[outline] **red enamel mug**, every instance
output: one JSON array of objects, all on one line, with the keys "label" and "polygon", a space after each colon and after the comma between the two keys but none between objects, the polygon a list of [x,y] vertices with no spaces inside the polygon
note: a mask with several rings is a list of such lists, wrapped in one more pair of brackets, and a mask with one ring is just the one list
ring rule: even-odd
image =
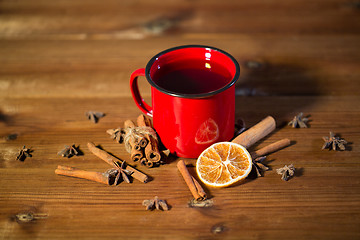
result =
[{"label": "red enamel mug", "polygon": [[[136,104],[141,111],[153,118],[153,125],[163,144],[172,153],[180,157],[189,158],[197,158],[201,152],[214,143],[221,141],[228,141],[233,137],[235,120],[235,84],[240,74],[240,67],[234,57],[222,50],[213,47],[197,45],[187,45],[172,48],[161,52],[156,55],[147,63],[146,68],[142,68],[133,72],[130,79],[130,86],[133,98]],[[145,76],[151,87],[151,106],[142,98],[138,87],[138,76]]]}]

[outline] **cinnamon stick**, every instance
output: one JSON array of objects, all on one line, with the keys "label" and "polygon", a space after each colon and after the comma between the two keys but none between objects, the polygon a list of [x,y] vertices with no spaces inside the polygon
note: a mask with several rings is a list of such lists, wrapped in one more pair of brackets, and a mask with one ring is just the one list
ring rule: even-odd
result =
[{"label": "cinnamon stick", "polygon": [[138,142],[135,147],[138,148],[143,149],[147,146],[148,142],[149,141],[145,138],[147,137],[141,137],[138,141]]},{"label": "cinnamon stick", "polygon": [[145,158],[142,158],[140,161],[141,164],[150,168],[152,168],[154,165],[155,164],[151,161]]},{"label": "cinnamon stick", "polygon": [[189,173],[185,164],[183,160],[179,160],[177,164],[177,166],[187,185],[192,194],[196,200],[205,200],[207,197],[205,192],[201,186],[193,176]]},{"label": "cinnamon stick", "polygon": [[[147,159],[153,162],[159,162],[161,159],[161,155],[159,151],[158,142],[151,134],[145,134],[145,136],[148,141],[148,143],[145,148],[145,155]],[[140,114],[137,119],[137,123],[138,127],[148,127],[152,128],[152,125],[150,119],[145,116],[146,115]]]},{"label": "cinnamon stick", "polygon": [[[135,142],[135,138],[130,137],[129,142],[129,143],[131,147],[131,151],[130,155],[132,160],[135,161],[140,161],[144,156],[144,154],[141,147],[139,146],[137,142]],[[131,120],[126,120],[124,123],[124,125],[125,129],[130,128],[135,128],[135,125],[133,121]]]},{"label": "cinnamon stick", "polygon": [[[87,145],[89,150],[96,156],[108,163],[110,165],[116,168],[117,168],[117,165],[114,163],[117,162],[123,163],[122,162],[120,159],[116,158],[105,151],[95,146],[96,145],[92,143],[88,143]],[[133,172],[131,176],[141,182],[146,183],[149,181],[149,177],[145,174],[127,164],[126,165],[126,170],[129,170]]]},{"label": "cinnamon stick", "polygon": [[85,179],[105,184],[110,185],[111,185],[110,178],[111,178],[110,174],[91,171],[87,171],[78,169],[72,167],[64,166],[59,165],[55,171],[56,174],[61,175],[68,176]]},{"label": "cinnamon stick", "polygon": [[248,148],[264,137],[266,136],[274,130],[276,126],[275,120],[272,116],[268,116],[260,122],[252,127],[246,131],[237,136],[236,138],[231,141],[234,143],[236,143],[245,147],[246,148]]},{"label": "cinnamon stick", "polygon": [[290,145],[291,141],[289,139],[285,138],[286,139],[282,139],[264,147],[256,151],[250,153],[252,159],[256,159],[258,157],[263,156],[281,149],[286,147]]},{"label": "cinnamon stick", "polygon": [[191,176],[196,188],[198,192],[201,197],[200,199],[195,199],[198,200],[205,200],[207,198],[206,193],[202,187],[196,179],[192,176]]}]

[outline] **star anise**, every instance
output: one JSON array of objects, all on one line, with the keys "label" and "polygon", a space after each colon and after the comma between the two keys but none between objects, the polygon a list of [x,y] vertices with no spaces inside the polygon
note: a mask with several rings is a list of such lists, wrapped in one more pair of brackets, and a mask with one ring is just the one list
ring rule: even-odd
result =
[{"label": "star anise", "polygon": [[126,134],[125,130],[121,128],[118,128],[114,129],[108,129],[106,132],[110,135],[111,139],[113,139],[117,141],[118,143],[122,143],[124,141],[124,137]]},{"label": "star anise", "polygon": [[18,136],[18,134],[16,133],[12,133],[14,134],[9,134],[8,136],[4,137],[4,140],[7,141],[16,140]]},{"label": "star anise", "polygon": [[86,117],[91,121],[94,123],[96,123],[100,120],[99,119],[105,116],[105,114],[101,112],[89,111],[85,113]]},{"label": "star anise", "polygon": [[250,69],[259,69],[263,67],[263,63],[259,62],[260,61],[251,60],[246,62],[245,61],[245,66]]},{"label": "star anise", "polygon": [[78,146],[77,148],[74,144],[70,146],[67,145],[66,144],[64,149],[58,152],[58,156],[59,155],[63,157],[72,158],[70,157],[79,155]]},{"label": "star anise", "polygon": [[116,169],[117,172],[114,184],[115,185],[119,184],[119,180],[124,181],[128,183],[132,183],[131,182],[129,178],[133,172],[129,170],[126,169],[126,161],[123,161],[120,166],[119,162],[114,162],[117,168]]},{"label": "star anise", "polygon": [[339,149],[342,151],[343,151],[347,148],[345,146],[347,143],[347,141],[343,139],[339,138],[341,137],[336,137],[334,133],[332,132],[330,132],[330,137],[323,137],[323,139],[325,142],[322,148],[323,149],[329,148],[331,151],[331,149],[337,151],[335,150]]},{"label": "star anise", "polygon": [[30,148],[26,148],[24,145],[23,147],[20,151],[16,158],[16,160],[23,161],[27,158],[25,157],[32,157],[32,153],[31,155],[32,150]]},{"label": "star anise", "polygon": [[303,113],[302,112],[300,113],[296,116],[293,118],[294,119],[287,124],[290,125],[294,128],[307,128],[307,124],[306,123],[310,120],[307,118],[303,117]]},{"label": "star anise", "polygon": [[45,219],[49,216],[48,215],[44,213],[39,213],[26,212],[22,213],[19,213],[15,215],[15,218],[18,223],[25,223],[40,219]]},{"label": "star anise", "polygon": [[214,204],[212,199],[198,200],[197,201],[194,197],[193,200],[192,198],[188,204],[189,207],[196,208],[209,208],[213,206]]},{"label": "star anise", "polygon": [[269,170],[269,167],[268,167],[262,163],[266,158],[266,156],[262,156],[252,160],[252,164],[256,172],[258,177],[261,177],[262,176],[262,172]]},{"label": "star anise", "polygon": [[287,181],[294,175],[295,171],[295,168],[292,163],[291,165],[287,166],[286,164],[284,167],[277,169],[276,170],[277,173],[283,176],[280,178],[285,181]]},{"label": "star anise", "polygon": [[166,211],[170,209],[169,208],[165,200],[162,200],[157,197],[159,196],[155,196],[154,199],[146,200],[144,200],[142,204],[146,207],[146,210],[154,210],[154,209]]}]

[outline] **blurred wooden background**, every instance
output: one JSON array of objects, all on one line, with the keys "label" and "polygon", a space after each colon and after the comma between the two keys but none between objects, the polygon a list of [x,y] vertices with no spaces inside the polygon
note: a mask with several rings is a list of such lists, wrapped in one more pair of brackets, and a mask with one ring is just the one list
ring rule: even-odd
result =
[{"label": "blurred wooden background", "polygon": [[[0,8],[0,239],[280,239],[360,239],[360,233],[360,51],[360,2],[356,0],[317,0],[313,1],[259,0],[246,1],[240,0],[189,0],[185,1],[123,0],[84,1],[56,0],[1,0]],[[187,44],[202,44],[218,47],[232,54],[241,65],[241,76],[237,83],[236,118],[243,118],[248,128],[268,115],[274,115],[278,124],[277,131],[254,147],[255,149],[285,137],[290,138],[295,144],[268,157],[268,165],[272,168],[260,178],[250,178],[243,184],[224,189],[206,189],[214,206],[206,208],[188,207],[192,197],[176,167],[176,159],[169,159],[166,165],[152,169],[136,166],[154,179],[146,185],[138,182],[111,187],[84,180],[54,175],[57,164],[67,165],[89,170],[104,171],[109,167],[89,152],[85,144],[92,141],[122,159],[129,161],[129,156],[124,147],[111,140],[105,131],[122,125],[126,119],[136,119],[140,112],[133,102],[128,84],[130,74],[136,69],[143,67],[153,55],[168,48]],[[330,130],[350,142],[345,152],[321,150],[323,143],[322,137],[329,135]],[[167,200],[171,207],[169,212],[145,211],[141,202],[156,195]],[[310,127],[306,129],[294,129],[285,125],[299,112],[310,115]],[[57,155],[64,145],[78,144],[84,155],[67,159]],[[298,169],[295,177],[286,182],[281,180],[275,169],[292,163]],[[96,125],[86,119],[84,113],[90,110],[102,111],[107,114]],[[28,222],[16,222],[16,214],[29,212],[47,217]],[[31,147],[33,156],[22,162],[15,160],[17,153],[24,146]],[[140,84],[145,98],[150,101],[149,85],[144,79]],[[7,138],[11,134],[18,134],[14,141]],[[187,163],[195,163],[195,159],[187,159]]]}]

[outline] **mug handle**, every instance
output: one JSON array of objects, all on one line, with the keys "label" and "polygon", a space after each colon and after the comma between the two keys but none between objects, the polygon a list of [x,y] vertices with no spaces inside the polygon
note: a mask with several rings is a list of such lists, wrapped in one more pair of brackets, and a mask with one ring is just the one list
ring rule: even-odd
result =
[{"label": "mug handle", "polygon": [[136,70],[131,74],[130,81],[130,89],[134,100],[139,109],[147,115],[151,117],[153,116],[153,114],[152,107],[146,103],[144,99],[142,97],[139,91],[138,84],[138,77],[141,76],[145,76],[145,68],[141,68]]}]

